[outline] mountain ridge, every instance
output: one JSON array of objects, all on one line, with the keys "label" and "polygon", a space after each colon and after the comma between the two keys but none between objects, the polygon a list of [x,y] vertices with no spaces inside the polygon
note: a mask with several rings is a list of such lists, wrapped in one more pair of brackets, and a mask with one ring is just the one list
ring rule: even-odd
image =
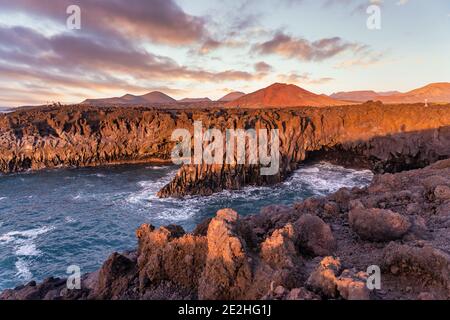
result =
[{"label": "mountain ridge", "polygon": [[161,103],[172,103],[176,102],[176,100],[164,93],[159,91],[153,91],[146,94],[138,96],[130,94],[126,94],[120,97],[107,98],[101,99],[87,99],[80,104],[100,105],[112,104],[131,105],[138,104]]}]

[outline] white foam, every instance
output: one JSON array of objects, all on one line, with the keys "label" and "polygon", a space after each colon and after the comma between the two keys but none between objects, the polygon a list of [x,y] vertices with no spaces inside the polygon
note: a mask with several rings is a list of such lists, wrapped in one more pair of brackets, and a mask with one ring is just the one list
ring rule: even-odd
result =
[{"label": "white foam", "polygon": [[173,170],[161,178],[156,181],[148,180],[140,181],[136,184],[139,186],[140,190],[128,195],[126,201],[131,204],[143,204],[147,203],[151,200],[161,200],[156,195],[159,190],[165,185],[170,182],[175,175],[178,170]]},{"label": "white foam", "polygon": [[372,172],[368,170],[358,170],[348,169],[343,167],[330,164],[331,163],[321,162],[310,168],[301,168],[297,170],[289,180],[284,183],[288,185],[303,185],[313,191],[314,194],[322,196],[328,194],[333,193],[344,187],[350,188],[359,187],[359,188],[363,187],[372,180],[373,176]]},{"label": "white foam", "polygon": [[33,238],[33,239],[40,235],[48,232],[54,229],[53,225],[49,227],[45,226],[39,228],[31,229],[23,231],[12,231],[0,236],[0,241],[7,241],[7,242],[12,239],[20,237],[27,238]]},{"label": "white foam", "polygon": [[39,236],[48,232],[54,229],[52,226],[48,227],[43,227],[22,231],[15,231],[9,232],[0,236],[0,243],[6,244],[11,243],[13,244],[16,256],[39,256],[42,252],[36,248],[35,239]]},{"label": "white foam", "polygon": [[24,244],[20,246],[16,249],[15,254],[18,256],[39,256],[42,252],[35,247],[37,246],[33,243],[24,243]]},{"label": "white foam", "polygon": [[0,197],[0,201],[7,199],[7,197]]},{"label": "white foam", "polygon": [[20,258],[16,261],[15,266],[17,270],[16,276],[24,280],[25,281],[29,281],[31,280],[33,276],[29,268],[29,264],[23,259]]}]

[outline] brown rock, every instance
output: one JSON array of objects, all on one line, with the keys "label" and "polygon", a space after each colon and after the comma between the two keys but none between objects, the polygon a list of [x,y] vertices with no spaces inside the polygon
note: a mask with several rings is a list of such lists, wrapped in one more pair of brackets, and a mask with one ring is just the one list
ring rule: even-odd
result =
[{"label": "brown rock", "polygon": [[335,298],[338,296],[337,275],[341,270],[341,264],[339,258],[325,257],[319,264],[316,269],[312,272],[307,281],[307,285],[314,291],[318,292],[326,297]]},{"label": "brown rock", "polygon": [[260,255],[262,260],[272,267],[281,269],[284,268],[293,268],[295,264],[295,258],[297,254],[295,247],[295,242],[297,238],[297,235],[294,228],[291,224],[287,224],[284,228],[274,231],[272,235],[265,240],[261,245],[261,251]]},{"label": "brown rock", "polygon": [[245,242],[236,232],[238,228],[238,214],[234,211],[230,209],[225,209],[217,212],[216,217],[210,222],[207,237],[207,244],[208,248],[205,269],[199,282],[198,294],[200,299],[221,299],[225,300],[240,299],[244,298],[252,282],[252,273],[248,256],[245,251],[246,246]]},{"label": "brown rock", "polygon": [[300,247],[300,252],[304,252],[316,256],[324,256],[332,254],[336,249],[336,241],[331,230],[330,226],[317,216],[307,214],[300,217],[300,219],[294,224],[298,234],[298,243]]},{"label": "brown rock", "polygon": [[447,253],[429,246],[417,247],[406,245],[402,245],[392,242],[384,249],[383,263],[383,267],[396,275],[403,274],[413,276],[421,282],[425,283],[431,280],[439,283],[450,298],[450,257]]},{"label": "brown rock", "polygon": [[440,201],[445,201],[450,200],[450,187],[446,185],[440,185],[435,188],[434,193],[435,197]]},{"label": "brown rock", "polygon": [[362,239],[374,241],[386,241],[398,239],[405,235],[411,226],[411,224],[408,219],[397,213],[390,210],[373,209],[355,209],[349,212],[349,223],[352,228]]},{"label": "brown rock", "polygon": [[133,285],[132,281],[136,276],[136,261],[133,261],[123,255],[114,252],[103,265],[100,270],[94,292],[92,292],[92,297],[96,299],[105,299],[114,300],[121,299]]},{"label": "brown rock", "polygon": [[361,272],[357,273],[353,270],[344,270],[337,280],[337,287],[340,294],[344,299],[349,300],[370,300],[370,292],[367,286],[367,274]]},{"label": "brown rock", "polygon": [[138,257],[137,261],[139,270],[139,282],[141,291],[147,287],[163,281],[170,281],[185,289],[195,291],[198,285],[199,280],[206,262],[207,244],[206,237],[201,237],[190,235],[185,235],[181,227],[173,226],[165,227],[155,230],[152,226],[144,225],[138,229],[137,234],[139,242]]}]

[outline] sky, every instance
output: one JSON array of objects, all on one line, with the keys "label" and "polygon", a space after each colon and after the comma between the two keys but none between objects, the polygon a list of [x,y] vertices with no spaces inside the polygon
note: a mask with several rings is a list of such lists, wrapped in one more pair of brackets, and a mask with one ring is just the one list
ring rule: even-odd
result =
[{"label": "sky", "polygon": [[[360,90],[391,91],[408,91],[430,83],[450,81],[450,0],[163,0],[0,0],[0,106],[15,106],[53,103],[78,103],[87,98],[100,98],[121,96],[127,93],[139,95],[156,90],[164,92],[177,99],[201,97],[216,99],[232,91],[252,92],[276,82],[292,83],[316,93],[330,94],[334,92]],[[71,4],[80,7],[80,29],[69,28],[66,21],[73,15],[66,10]],[[380,20],[374,20],[373,11],[367,12],[370,6],[379,8]],[[367,20],[378,22],[379,28],[368,28]]]}]

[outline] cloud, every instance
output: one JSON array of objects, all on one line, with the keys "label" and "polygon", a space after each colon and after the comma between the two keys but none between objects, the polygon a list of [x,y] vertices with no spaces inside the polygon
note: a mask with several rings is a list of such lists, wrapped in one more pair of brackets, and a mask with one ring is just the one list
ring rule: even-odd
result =
[{"label": "cloud", "polygon": [[383,59],[386,55],[382,53],[369,53],[367,54],[363,54],[350,59],[345,60],[337,64],[336,64],[335,68],[342,69],[354,67],[361,67],[361,66],[365,67],[381,63]]},{"label": "cloud", "polygon": [[312,42],[303,38],[299,38],[291,36],[279,31],[268,41],[253,45],[252,50],[253,52],[264,55],[275,54],[288,58],[293,58],[304,61],[322,61],[335,56],[345,51],[350,50],[355,52],[361,50],[364,45],[348,42],[338,37],[320,39]]},{"label": "cloud", "polygon": [[321,84],[329,82],[334,80],[334,78],[328,77],[316,78],[312,78],[311,74],[309,73],[304,73],[300,74],[295,72],[292,72],[288,74],[281,74],[277,77],[279,81],[296,84]]},{"label": "cloud", "polygon": [[265,62],[264,61],[260,61],[260,62],[255,63],[254,68],[256,72],[261,73],[267,73],[273,70],[273,67]]},{"label": "cloud", "polygon": [[[257,75],[241,70],[232,70],[216,71],[190,67],[181,65],[171,58],[155,54],[135,46],[131,42],[126,46],[122,46],[107,39],[98,39],[92,36],[78,36],[73,33],[65,33],[48,36],[28,28],[0,26],[0,87],[4,92],[5,88],[1,83],[13,79],[18,83],[16,93],[19,101],[23,101],[23,92],[17,89],[26,88],[29,84],[44,83],[49,87],[57,88],[58,96],[62,96],[65,91],[69,97],[77,92],[80,96],[89,90],[103,91],[124,90],[135,92],[155,87],[154,82],[186,81],[211,82],[217,83],[228,81],[252,81]],[[31,95],[27,97],[31,103],[37,95]],[[34,101],[41,104],[49,99]]]},{"label": "cloud", "polygon": [[107,36],[115,38],[119,37],[127,39],[144,39],[156,42],[175,45],[192,43],[207,37],[207,30],[205,26],[207,22],[204,18],[190,15],[186,13],[172,0],[137,0],[115,1],[79,0],[78,1],[68,0],[49,1],[35,0],[0,0],[0,6],[3,11],[21,11],[33,15],[51,19],[64,25],[67,18],[66,8],[75,3],[81,8],[82,31],[92,33],[103,37]]}]

